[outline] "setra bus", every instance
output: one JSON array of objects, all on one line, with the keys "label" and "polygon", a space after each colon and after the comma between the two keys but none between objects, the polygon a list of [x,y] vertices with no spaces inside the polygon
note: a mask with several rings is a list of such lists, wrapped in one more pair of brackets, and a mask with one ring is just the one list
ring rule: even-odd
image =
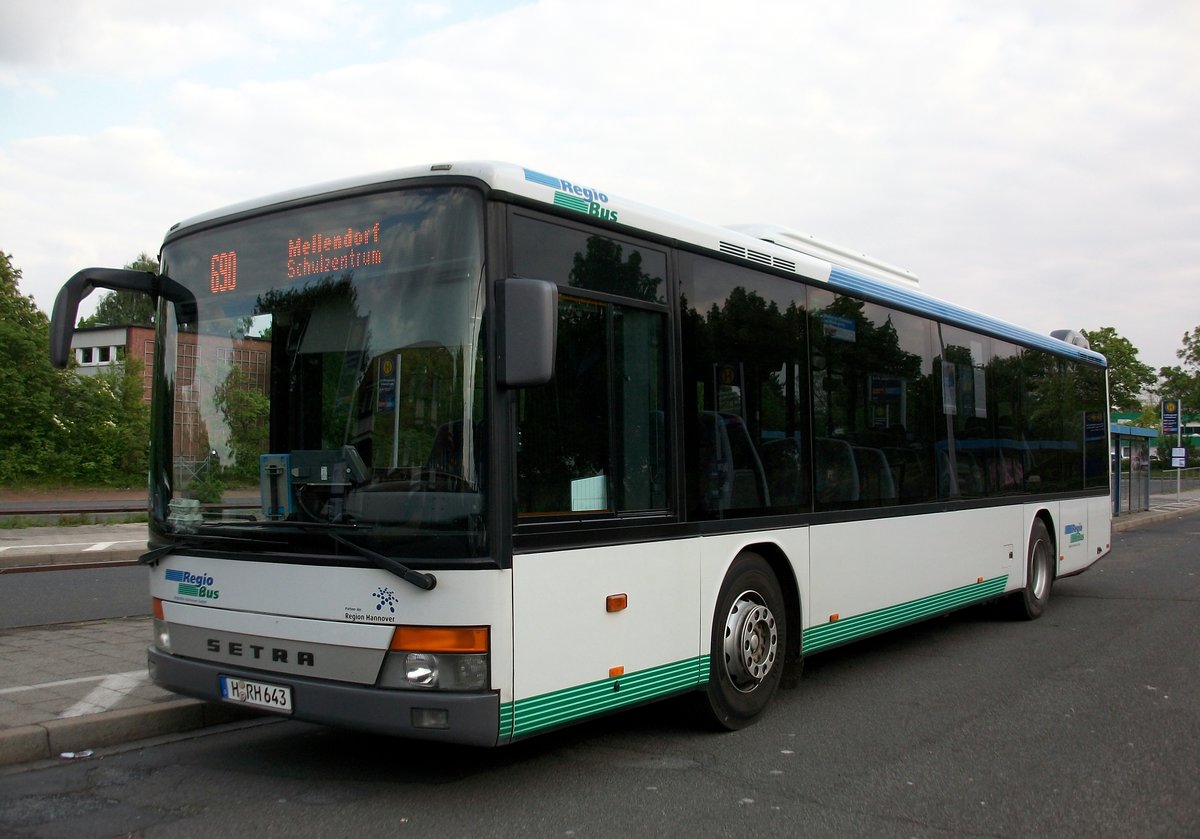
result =
[{"label": "setra bus", "polygon": [[650,700],[692,692],[718,725],[736,730],[760,716],[780,684],[795,681],[805,655],[972,604],[998,599],[1029,620],[1045,610],[1055,579],[1083,571],[1110,549],[1106,360],[1072,332],[1046,336],[922,295],[912,274],[783,228],[708,226],[624,200],[597,186],[500,163],[452,163],[321,185],[204,214],[171,227],[162,246],[160,274],[87,268],[62,287],[52,317],[51,360],[64,367],[80,300],[94,288],[143,291],[157,300],[156,339],[146,351],[152,378],[148,565],[155,630],[147,661],[154,683],[184,695],[251,706],[312,721],[411,737],[492,746]]}]

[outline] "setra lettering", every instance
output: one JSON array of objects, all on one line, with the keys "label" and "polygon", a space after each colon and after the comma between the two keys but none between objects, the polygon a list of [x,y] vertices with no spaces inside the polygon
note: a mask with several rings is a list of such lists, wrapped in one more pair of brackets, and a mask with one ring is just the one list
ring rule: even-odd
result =
[{"label": "setra lettering", "polygon": [[284,648],[266,648],[265,646],[235,641],[224,641],[210,638],[206,640],[206,649],[209,653],[239,658],[252,658],[258,660],[267,660],[267,653],[271,662],[282,664],[293,663],[297,666],[315,667],[315,654],[310,651],[290,651]]}]

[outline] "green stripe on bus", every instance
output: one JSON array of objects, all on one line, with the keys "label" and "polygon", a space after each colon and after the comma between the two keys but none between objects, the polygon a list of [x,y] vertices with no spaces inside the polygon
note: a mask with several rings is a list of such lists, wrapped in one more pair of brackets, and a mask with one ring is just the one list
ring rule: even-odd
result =
[{"label": "green stripe on bus", "polygon": [[553,204],[580,212],[588,213],[589,209],[589,204],[586,200],[560,192],[555,192]]},{"label": "green stripe on bus", "polygon": [[708,680],[709,656],[700,656],[649,669],[500,705],[500,732],[503,737],[511,723],[513,736],[519,736],[698,686]]},{"label": "green stripe on bus", "polygon": [[499,727],[500,737],[503,738],[510,736],[513,718],[513,709],[514,703],[501,703],[500,708]]},{"label": "green stripe on bus", "polygon": [[1004,592],[1008,579],[1006,575],[965,586],[935,595],[809,628],[803,635],[802,652],[807,654],[824,648],[942,613],[994,597]]}]

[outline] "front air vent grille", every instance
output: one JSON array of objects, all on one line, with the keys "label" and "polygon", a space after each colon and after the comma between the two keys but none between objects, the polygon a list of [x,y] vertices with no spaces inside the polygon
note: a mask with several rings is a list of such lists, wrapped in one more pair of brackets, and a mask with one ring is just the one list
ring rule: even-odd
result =
[{"label": "front air vent grille", "polygon": [[777,268],[796,273],[796,267],[794,262],[777,257],[732,243],[719,240],[719,248],[720,252],[751,261],[761,265]]}]

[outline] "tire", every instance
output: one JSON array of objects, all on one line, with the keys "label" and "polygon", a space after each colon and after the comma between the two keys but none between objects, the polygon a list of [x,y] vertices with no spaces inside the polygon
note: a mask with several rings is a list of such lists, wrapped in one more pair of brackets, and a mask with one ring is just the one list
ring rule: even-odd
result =
[{"label": "tire", "polygon": [[752,723],[765,710],[781,681],[787,646],[786,610],[779,583],[767,562],[756,554],[744,553],[735,560],[721,586],[714,615],[710,651],[710,674],[705,694],[707,708],[714,722],[728,730],[740,729]]},{"label": "tire", "polygon": [[1031,530],[1027,552],[1026,585],[1021,591],[1014,594],[1010,600],[1011,614],[1019,620],[1035,620],[1043,614],[1049,602],[1055,571],[1055,551],[1053,542],[1043,520],[1039,518],[1035,521]]}]

